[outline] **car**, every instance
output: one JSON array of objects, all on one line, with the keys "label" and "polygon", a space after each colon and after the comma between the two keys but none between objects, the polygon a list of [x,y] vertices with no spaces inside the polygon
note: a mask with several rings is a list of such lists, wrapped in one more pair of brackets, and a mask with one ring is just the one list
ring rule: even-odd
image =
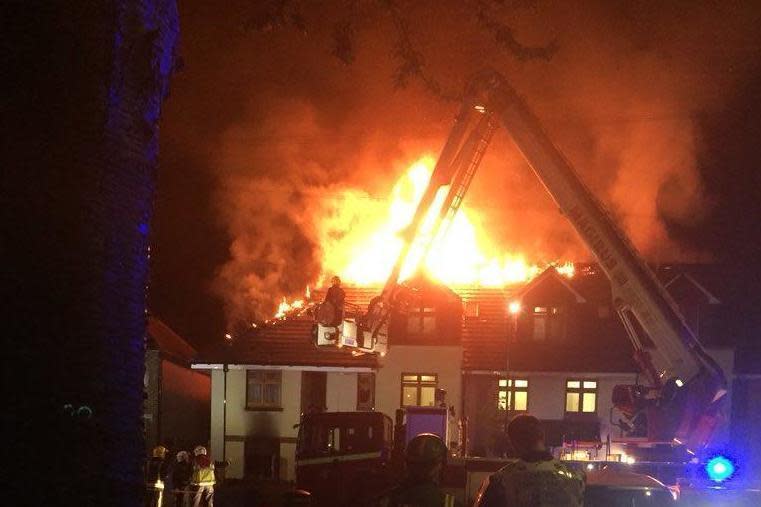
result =
[{"label": "car", "polygon": [[585,494],[585,507],[635,507],[646,506],[651,507],[672,506],[676,504],[677,494],[655,478],[647,475],[632,472],[615,470],[604,466],[602,469],[588,472]]}]

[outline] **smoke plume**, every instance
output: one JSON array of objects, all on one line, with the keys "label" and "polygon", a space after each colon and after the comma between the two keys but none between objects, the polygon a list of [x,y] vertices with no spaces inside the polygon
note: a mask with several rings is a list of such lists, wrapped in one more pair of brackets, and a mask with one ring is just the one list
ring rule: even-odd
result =
[{"label": "smoke plume", "polygon": [[[472,17],[467,2],[405,3],[401,11],[411,25],[411,38],[424,60],[424,69],[450,89],[460,90],[471,73],[489,66],[503,72],[537,112],[550,134],[648,259],[664,261],[704,259],[707,253],[684,248],[669,233],[673,226],[698,227],[714,206],[698,171],[701,137],[700,116],[719,111],[745,77],[744,48],[758,45],[759,8],[717,5],[695,6],[693,2],[649,3],[604,1],[572,5],[568,2],[523,2],[524,7],[495,12],[521,42],[538,46],[554,42],[558,49],[551,60],[521,61],[508,54]],[[240,105],[239,119],[224,133],[212,157],[218,180],[216,201],[219,217],[230,236],[230,259],[220,268],[213,288],[224,299],[230,323],[270,317],[278,297],[296,295],[328,273],[323,261],[324,250],[368,220],[406,166],[424,154],[439,152],[457,105],[440,100],[418,81],[396,90],[392,77],[395,71],[393,26],[381,11],[364,15],[349,32],[355,48],[347,66],[331,54],[332,19],[340,20],[340,8],[304,13],[307,38],[287,29],[250,34],[234,54],[240,58],[255,59],[256,65],[241,81],[250,88],[250,101]],[[591,257],[504,135],[499,130],[468,197],[468,207],[481,211],[485,226],[502,246],[540,261],[559,259],[585,260]],[[346,216],[347,207],[359,209],[355,216]]]}]

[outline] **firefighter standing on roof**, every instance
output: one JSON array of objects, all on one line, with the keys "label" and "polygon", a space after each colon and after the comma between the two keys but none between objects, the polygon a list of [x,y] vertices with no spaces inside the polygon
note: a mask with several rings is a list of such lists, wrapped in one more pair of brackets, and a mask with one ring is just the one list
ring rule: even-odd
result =
[{"label": "firefighter standing on roof", "polygon": [[324,303],[329,303],[332,305],[334,313],[333,318],[329,325],[334,326],[340,325],[343,320],[343,314],[345,297],[345,293],[341,286],[341,281],[338,276],[334,276],[331,280],[331,286],[328,290],[325,297]]},{"label": "firefighter standing on roof", "polygon": [[408,444],[405,452],[406,470],[406,476],[400,485],[392,490],[380,500],[379,505],[383,507],[460,507],[454,496],[444,493],[440,488],[439,484],[446,461],[448,451],[446,446],[439,436],[429,433],[422,433],[413,438]]},{"label": "firefighter standing on roof", "polygon": [[528,415],[518,415],[508,424],[508,437],[519,458],[516,462],[507,465],[484,481],[475,503],[475,507],[531,507],[538,506],[577,507],[583,506],[584,476],[554,458],[546,449],[543,430],[539,419]]}]

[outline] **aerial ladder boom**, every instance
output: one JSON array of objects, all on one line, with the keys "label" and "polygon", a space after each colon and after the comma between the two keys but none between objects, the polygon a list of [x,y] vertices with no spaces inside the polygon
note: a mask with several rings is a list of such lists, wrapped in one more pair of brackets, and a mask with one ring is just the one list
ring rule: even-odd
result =
[{"label": "aerial ladder boom", "polygon": [[[653,388],[658,390],[657,407],[666,421],[655,433],[661,436],[669,435],[694,448],[703,446],[717,420],[714,413],[717,401],[726,393],[726,381],[720,367],[704,350],[686,323],[673,300],[599,202],[582,182],[572,166],[551,141],[525,102],[501,75],[489,72],[477,78],[472,85],[479,89],[485,107],[499,118],[528,163],[563,213],[592,252],[610,281],[614,305],[630,335],[635,351],[635,358]],[[650,438],[658,437],[651,431]]]},{"label": "aerial ladder boom", "polygon": [[[496,127],[490,113],[475,109],[473,100],[465,100],[456,120],[452,131],[431,174],[429,182],[410,223],[402,233],[403,245],[380,296],[371,302],[365,322],[365,328],[373,337],[385,332],[389,317],[394,308],[405,305],[402,301],[407,296],[406,289],[398,283],[403,268],[407,267],[414,273],[417,269],[417,265],[407,265],[412,251],[417,255],[411,260],[418,263],[424,260],[432,244],[446,232],[458,210],[487,148]],[[445,185],[450,187],[438,210],[434,210],[436,196]],[[430,229],[422,235],[422,227],[433,211],[437,211]]]}]

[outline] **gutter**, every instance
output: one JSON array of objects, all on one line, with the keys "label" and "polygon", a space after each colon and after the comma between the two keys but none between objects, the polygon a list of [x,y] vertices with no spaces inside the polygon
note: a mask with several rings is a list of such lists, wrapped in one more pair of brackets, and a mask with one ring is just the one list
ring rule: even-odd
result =
[{"label": "gutter", "polygon": [[197,363],[191,365],[191,369],[198,370],[224,370],[226,368],[230,370],[273,370],[296,371],[310,371],[331,372],[354,373],[369,373],[377,371],[378,368],[368,367],[317,366],[272,365],[235,364],[209,363]]}]

